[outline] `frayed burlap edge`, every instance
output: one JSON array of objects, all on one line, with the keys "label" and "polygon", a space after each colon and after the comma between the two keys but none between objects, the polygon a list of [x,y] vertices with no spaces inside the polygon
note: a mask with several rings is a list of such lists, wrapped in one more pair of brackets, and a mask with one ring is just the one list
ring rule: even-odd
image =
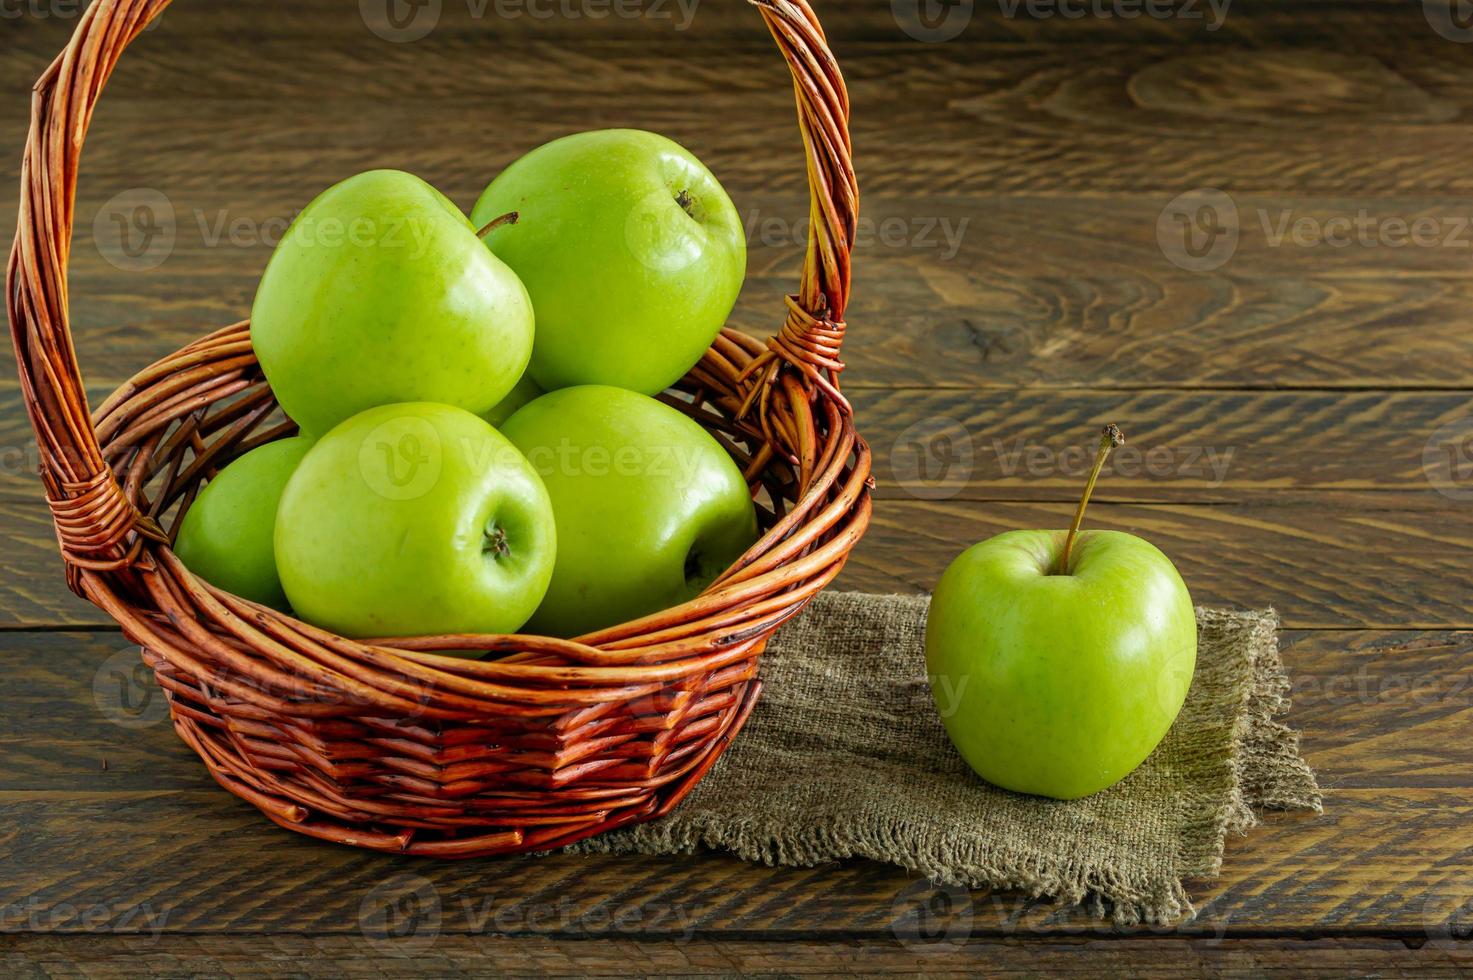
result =
[{"label": "frayed burlap edge", "polygon": [[[1196,914],[1186,881],[1219,875],[1226,834],[1244,833],[1258,823],[1258,811],[1267,808],[1321,811],[1320,795],[1313,774],[1298,752],[1298,735],[1278,720],[1288,709],[1289,682],[1277,648],[1278,619],[1275,611],[1245,612],[1197,608],[1199,628],[1206,642],[1245,642],[1252,652],[1251,662],[1232,665],[1199,664],[1199,681],[1228,685],[1228,695],[1215,702],[1223,724],[1230,726],[1229,753],[1213,761],[1212,777],[1180,801],[1178,848],[1173,873],[1164,875],[1148,866],[1124,869],[1090,860],[1063,860],[1039,847],[1010,846],[1004,854],[986,834],[964,839],[939,834],[921,822],[855,818],[846,827],[790,826],[778,815],[683,813],[585,841],[569,849],[581,853],[670,855],[693,853],[703,848],[727,851],[742,859],[772,866],[810,867],[857,856],[896,865],[940,883],[971,888],[1017,889],[1032,898],[1050,897],[1063,904],[1081,905],[1120,924],[1165,923]],[[706,778],[720,778],[720,764]]]}]

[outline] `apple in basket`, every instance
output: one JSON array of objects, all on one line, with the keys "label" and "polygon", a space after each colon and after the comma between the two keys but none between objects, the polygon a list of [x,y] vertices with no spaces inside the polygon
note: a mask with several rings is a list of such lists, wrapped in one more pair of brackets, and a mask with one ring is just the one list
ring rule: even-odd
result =
[{"label": "apple in basket", "polygon": [[590,385],[557,390],[532,401],[507,420],[502,432],[525,454],[546,484],[557,526],[558,552],[547,596],[527,626],[532,632],[574,637],[693,599],[749,548],[756,538],[756,515],[748,485],[730,455],[704,428],[679,410],[647,396],[615,387]]},{"label": "apple in basket", "polygon": [[275,552],[282,585],[294,609],[307,621],[345,635],[359,637],[515,632],[539,606],[553,572],[557,532],[547,491],[527,460],[485,420],[456,407],[430,403],[408,403],[372,408],[333,428],[308,451],[286,485],[276,517]]},{"label": "apple in basket", "polygon": [[269,442],[244,454],[225,467],[205,486],[183,518],[175,547],[178,557],[194,572],[216,586],[244,598],[282,610],[288,605],[277,571],[273,541],[276,512],[284,487],[313,442],[301,436]]},{"label": "apple in basket", "polygon": [[1064,799],[1077,799],[1108,787],[1132,772],[1164,737],[1184,703],[1195,668],[1197,633],[1193,604],[1185,584],[1170,560],[1152,544],[1134,535],[1111,531],[1078,532],[1089,495],[1109,450],[1122,439],[1118,429],[1108,425],[1070,531],[1022,530],[1000,534],[967,550],[948,567],[934,592],[925,639],[928,673],[945,728],[964,759],[983,778],[1006,789]]},{"label": "apple in basket", "polygon": [[324,192],[300,213],[276,248],[260,282],[252,313],[251,342],[283,410],[308,433],[319,435],[366,408],[393,403],[434,400],[481,414],[496,405],[521,378],[531,352],[534,322],[531,301],[517,276],[483,245],[469,219],[441,193],[417,177],[399,171],[372,171],[347,179]]},{"label": "apple in basket", "polygon": [[489,185],[471,215],[478,228],[488,225],[499,215],[514,211],[520,218],[486,233],[485,244],[519,275],[530,293],[538,322],[529,373],[546,390],[581,384],[609,384],[652,395],[677,382],[708,349],[734,306],[746,272],[745,232],[736,208],[710,171],[692,153],[661,135],[626,128],[572,134],[541,146],[510,165]]}]

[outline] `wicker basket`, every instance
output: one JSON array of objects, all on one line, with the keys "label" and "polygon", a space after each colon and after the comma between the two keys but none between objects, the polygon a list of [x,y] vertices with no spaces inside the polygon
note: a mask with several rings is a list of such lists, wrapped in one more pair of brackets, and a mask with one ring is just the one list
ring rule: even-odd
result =
[{"label": "wicker basket", "polygon": [[[205,479],[228,460],[290,431],[255,360],[244,322],[212,333],[139,373],[90,415],[68,324],[67,265],[81,147],[95,103],[124,48],[168,5],[168,0],[99,0],[86,10],[69,45],[37,83],[24,161],[17,237],[8,267],[7,305],[25,399],[41,453],[42,474],[71,588],[110,614],[142,651],[168,698],[175,728],[220,784],[290,830],[360,847],[448,858],[547,849],[668,812],[694,786],[740,729],[758,695],[757,663],[770,635],[836,576],[870,518],[870,454],[836,385],[857,208],[845,88],[817,19],[805,0],[759,0],[755,3],[792,71],[812,199],[808,247],[800,285],[780,333],[764,344],[729,328],[667,399],[713,431],[745,469],[765,534],[709,591],[685,605],[571,641],[532,636],[448,636],[353,642],[213,588],[190,574],[170,550],[171,533]],[[447,650],[491,650],[498,658],[472,661],[435,654]]]}]

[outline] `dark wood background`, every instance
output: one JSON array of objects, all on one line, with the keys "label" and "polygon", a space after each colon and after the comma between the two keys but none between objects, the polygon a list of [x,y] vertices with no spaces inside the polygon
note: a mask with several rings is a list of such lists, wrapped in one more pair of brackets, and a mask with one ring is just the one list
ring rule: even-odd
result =
[{"label": "dark wood background", "polygon": [[[1121,931],[1013,894],[954,893],[861,860],[805,870],[758,868],[715,855],[679,860],[561,857],[442,865],[385,858],[287,835],[217,788],[162,720],[160,705],[108,618],[66,592],[14,378],[0,383],[0,972],[14,976],[123,972],[372,974],[488,968],[517,973],[1197,972],[1310,974],[1473,969],[1473,739],[1473,226],[1473,31],[1417,2],[1235,2],[1219,26],[1202,3],[1169,17],[1063,17],[1054,6],[978,3],[959,37],[932,44],[907,36],[884,0],[819,4],[854,97],[854,137],[869,234],[857,248],[845,381],[876,454],[880,487],[874,525],[840,581],[853,590],[924,592],[963,546],[1006,528],[1064,524],[1081,478],[1079,455],[1101,422],[1118,421],[1143,457],[1103,478],[1090,523],[1145,534],[1176,559],[1199,602],[1279,609],[1305,749],[1327,792],[1322,818],[1276,816],[1228,847],[1221,878],[1196,885],[1200,918],[1175,928]],[[688,28],[671,0],[633,17],[588,18],[589,0],[510,18],[519,5],[445,0],[437,28],[415,43],[390,43],[370,32],[352,1],[181,3],[124,58],[88,140],[74,243],[71,314],[87,380],[97,398],[157,356],[246,313],[274,233],[324,185],[373,166],[414,170],[467,208],[491,176],[530,147],[567,131],[608,126],[653,128],[686,143],[718,173],[752,227],[750,274],[733,322],[770,333],[798,273],[806,198],[789,82],[756,13],[740,2],[702,0]],[[12,224],[28,89],[76,24],[70,0],[12,0],[0,7],[0,223]],[[1173,200],[1200,187],[1227,194],[1239,216],[1236,252],[1212,269],[1181,252]],[[165,194],[174,244],[122,259],[113,215]],[[1339,218],[1369,230],[1344,245],[1313,241]],[[386,913],[403,938],[375,939]],[[1396,245],[1421,218],[1421,243]]]}]

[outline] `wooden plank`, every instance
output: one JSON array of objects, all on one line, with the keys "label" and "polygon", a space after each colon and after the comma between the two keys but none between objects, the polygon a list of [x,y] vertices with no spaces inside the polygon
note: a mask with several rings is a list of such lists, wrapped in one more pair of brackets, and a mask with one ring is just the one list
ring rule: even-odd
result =
[{"label": "wooden plank", "polygon": [[1449,465],[1457,434],[1473,434],[1473,394],[1463,392],[1313,391],[1109,391],[864,389],[851,392],[856,414],[875,455],[878,496],[978,500],[1018,499],[1077,500],[1093,459],[1100,425],[1113,421],[1122,427],[1128,440],[1108,461],[1097,489],[1101,499],[1234,502],[1255,491],[1343,490],[1424,491],[1433,487],[1473,497],[1473,461],[1466,467]]},{"label": "wooden plank", "polygon": [[[355,930],[364,901],[385,881],[396,898],[426,886],[454,918],[447,931],[480,932],[491,919],[499,932],[577,935],[617,916],[637,932],[794,936],[891,936],[897,903],[952,901],[937,927],[966,920],[969,935],[1116,933],[1078,909],[1061,909],[1011,893],[972,893],[933,887],[903,870],[867,861],[848,861],[810,869],[766,868],[711,853],[679,858],[554,856],[445,864],[395,858],[317,842],[276,828],[248,805],[213,789],[78,793],[0,791],[0,810],[7,829],[0,843],[11,871],[0,885],[0,907],[29,906],[47,931],[85,932],[81,911],[99,906],[148,913],[167,931],[316,933]],[[1198,917],[1173,929],[1182,935],[1274,934],[1400,934],[1428,939],[1459,928],[1473,894],[1473,852],[1463,831],[1471,817],[1467,790],[1378,789],[1329,791],[1324,816],[1273,816],[1245,838],[1229,841],[1222,879],[1193,884]],[[127,842],[100,864],[95,850],[108,841]]]},{"label": "wooden plank", "polygon": [[[771,869],[708,854],[686,859],[568,857],[445,864],[384,858],[289,835],[216,787],[145,699],[144,681],[125,673],[116,634],[0,634],[0,660],[14,707],[0,722],[0,853],[13,870],[0,883],[0,910],[27,902],[47,928],[79,932],[78,911],[99,905],[164,914],[166,932],[352,932],[381,884],[400,899],[424,886],[444,910],[444,931],[580,934],[621,913],[634,933],[895,938],[896,916],[912,915],[915,901],[935,902],[932,937],[963,927],[969,937],[1115,934],[1082,915],[1014,895],[934,890],[903,871],[859,860],[812,869]],[[1201,915],[1177,931],[1208,938],[1275,931],[1308,935],[1394,934],[1440,942],[1459,926],[1458,910],[1473,897],[1473,846],[1461,830],[1470,818],[1470,749],[1462,735],[1473,692],[1473,633],[1290,631],[1282,639],[1296,697],[1288,721],[1304,733],[1304,749],[1328,793],[1323,817],[1270,815],[1262,828],[1229,841],[1222,879],[1193,887]],[[128,841],[97,862],[96,841]]]},{"label": "wooden plank", "polygon": [[1069,976],[1167,978],[1227,977],[1464,976],[1473,964],[1473,955],[1462,945],[1409,946],[1400,939],[1232,940],[1037,938],[920,944],[867,940],[827,941],[694,938],[676,942],[592,937],[575,942],[440,934],[431,942],[369,940],[359,936],[226,935],[144,937],[105,935],[82,937],[32,936],[0,937],[0,968],[12,976],[113,978],[223,976],[245,978],[307,975],[324,980],[383,977],[386,968],[402,978],[492,974],[522,976],[737,976],[774,974],[810,977],[921,975],[940,978]]},{"label": "wooden plank", "polygon": [[[1441,631],[1287,630],[1280,637],[1293,685],[1292,725],[1304,732],[1304,749],[1326,786],[1348,790],[1473,788],[1473,772],[1467,765],[1473,751],[1458,734],[1473,699],[1473,632]],[[0,633],[0,662],[6,681],[8,711],[0,716],[0,791],[68,794],[173,790],[214,790],[214,784],[171,731],[164,706],[147,671],[138,667],[137,650],[115,631],[90,632]]]},{"label": "wooden plank", "polygon": [[[1093,48],[896,44],[894,34],[857,45],[850,60],[869,234],[858,244],[847,381],[854,385],[1469,387],[1473,374],[1467,229],[1467,128],[1444,124],[1465,110],[1472,67],[1412,9],[1404,32],[1349,31],[1385,49],[1352,56],[1340,48],[1273,54],[1216,44],[1197,54],[1119,44]],[[187,5],[122,68],[88,143],[72,289],[79,345],[90,374],[107,381],[246,311],[274,229],[327,183],[373,165],[418,169],[467,205],[493,173],[531,145],[574,128],[629,123],[671,132],[709,160],[732,190],[753,232],[752,276],[733,322],[768,334],[797,275],[805,204],[788,85],[761,32],[729,54],[706,56],[730,39],[673,33],[663,40],[566,42],[563,33],[497,50],[496,70],[528,80],[525,87],[486,88],[486,48],[497,31],[541,31],[503,20],[418,45],[373,44],[353,15],[315,5],[306,25],[265,16],[244,23],[263,46],[276,40],[291,71],[265,72],[236,56],[242,22],[233,5]],[[151,273],[114,268],[97,253],[91,225],[117,193],[142,186],[168,193],[180,227],[172,258]],[[1231,261],[1216,269],[1177,268],[1157,239],[1175,194],[1202,185],[1229,192],[1239,213],[1240,241]],[[1294,222],[1331,230],[1365,211],[1375,245],[1294,245]],[[25,117],[18,111],[0,131],[0,188],[14,187]],[[1400,247],[1397,228],[1430,219],[1436,246]],[[289,91],[309,84],[314,100],[291,109]],[[0,223],[14,218],[14,195],[0,195]],[[50,53],[16,70],[22,86]],[[840,23],[868,15],[844,6]]]},{"label": "wooden plank", "polygon": [[[1466,558],[1473,536],[1467,505],[1430,494],[1419,496],[1319,492],[1257,496],[1226,505],[1150,504],[1091,504],[1088,526],[1132,532],[1151,540],[1177,563],[1197,602],[1214,605],[1277,607],[1286,625],[1298,628],[1469,627],[1470,572]],[[1013,528],[1067,527],[1074,505],[1065,503],[893,500],[877,506],[869,532],[854,553],[838,584],[862,591],[929,592],[950,560],[972,543]]]},{"label": "wooden plank", "polygon": [[[948,44],[912,43],[885,6],[848,4],[823,9],[854,96],[857,142],[866,147],[866,186],[875,191],[914,187],[929,180],[969,191],[1002,187],[1031,194],[1168,187],[1192,174],[1212,186],[1361,194],[1415,190],[1465,194],[1471,179],[1456,165],[1467,153],[1469,136],[1446,123],[1467,107],[1469,64],[1414,5],[1359,9],[1354,19],[1234,12],[1218,32],[1147,18],[1114,31],[1095,17],[1039,23],[1060,36],[1028,39],[989,34],[985,27],[1018,23],[978,14],[973,30]],[[325,139],[313,144],[325,163],[364,148],[373,118],[390,118],[404,126],[371,142],[419,138],[431,130],[416,111],[477,127],[478,143],[437,140],[424,149],[453,157],[484,141],[492,155],[515,148],[516,139],[485,140],[487,116],[513,124],[592,126],[591,118],[657,112],[666,124],[721,118],[729,145],[748,148],[741,164],[778,172],[789,187],[801,186],[801,172],[762,152],[776,134],[790,138],[791,97],[783,67],[757,17],[747,6],[702,4],[688,31],[672,29],[681,11],[669,0],[670,20],[473,17],[461,4],[447,4],[438,29],[418,44],[384,43],[352,11],[322,3],[259,11],[246,4],[178,6],[127,55],[104,104],[104,118],[119,118],[125,106],[175,114],[186,125],[159,124],[151,134],[160,148],[186,147],[202,166],[179,176],[202,187],[221,162],[206,133],[250,132],[259,166],[279,157],[262,151],[282,139],[309,135],[300,122],[319,116],[329,125],[342,114],[328,107],[351,102],[355,140]],[[20,44],[0,72],[6,89],[29,85],[65,40],[66,21],[12,20]],[[248,129],[251,105],[271,111],[273,125]],[[243,30],[251,33],[254,58],[235,57]],[[1375,155],[1364,151],[1368,129],[1382,137]]]},{"label": "wooden plank", "polygon": [[[1473,223],[1466,232],[1467,248],[1272,247],[1256,224],[1261,209],[1274,230],[1280,220],[1354,220],[1358,204],[1246,199],[1240,204],[1246,227],[1236,256],[1219,270],[1196,272],[1174,267],[1157,242],[1157,220],[1171,195],[1089,200],[1033,199],[981,204],[955,199],[870,200],[866,237],[856,249],[855,289],[844,353],[848,387],[1245,388],[1473,388],[1473,334],[1466,325],[1473,292],[1464,268],[1473,249]],[[87,376],[112,384],[207,331],[248,317],[258,277],[287,218],[318,189],[358,167],[350,166],[283,196],[281,208],[212,192],[170,193],[180,222],[172,252],[159,268],[144,273],[117,268],[103,258],[93,240],[93,217],[110,215],[106,198],[138,184],[91,184],[81,198],[72,277],[74,334]],[[760,337],[779,326],[782,298],[797,282],[802,249],[791,241],[802,228],[799,198],[756,192],[741,199],[753,241],[748,279],[730,323]],[[1426,216],[1450,235],[1470,209],[1423,199],[1375,204],[1372,214],[1403,222]],[[104,242],[116,243],[104,220]]]},{"label": "wooden plank", "polygon": [[[1269,490],[1243,493],[1232,503],[1115,503],[1103,498],[1090,506],[1088,526],[1128,531],[1148,538],[1175,560],[1198,603],[1249,607],[1277,606],[1287,627],[1298,628],[1473,628],[1467,597],[1473,590],[1473,568],[1466,559],[1473,536],[1467,503],[1428,491],[1421,493],[1347,491],[1294,493]],[[1074,507],[1061,492],[1059,502],[891,499],[878,503],[870,528],[837,581],[837,587],[870,592],[929,592],[948,563],[968,545],[1012,528],[1066,527]],[[111,625],[106,616],[67,593],[45,505],[32,501],[0,507],[0,535],[9,545],[0,552],[0,628]]]},{"label": "wooden plank", "polygon": [[[1099,499],[1120,501],[1233,502],[1245,492],[1331,490],[1418,492],[1436,488],[1473,497],[1473,463],[1455,466],[1461,438],[1473,433],[1473,393],[1458,391],[1182,391],[1170,389],[1119,391],[1012,389],[953,390],[861,388],[849,392],[862,432],[874,451],[878,496],[989,501],[1011,499],[1075,501],[1087,474],[1102,423],[1115,420],[1125,431],[1128,443],[1108,462],[1099,486]],[[39,460],[17,384],[0,381],[0,499],[34,503],[41,498]],[[112,387],[97,383],[88,387],[92,405],[100,404]]]}]

